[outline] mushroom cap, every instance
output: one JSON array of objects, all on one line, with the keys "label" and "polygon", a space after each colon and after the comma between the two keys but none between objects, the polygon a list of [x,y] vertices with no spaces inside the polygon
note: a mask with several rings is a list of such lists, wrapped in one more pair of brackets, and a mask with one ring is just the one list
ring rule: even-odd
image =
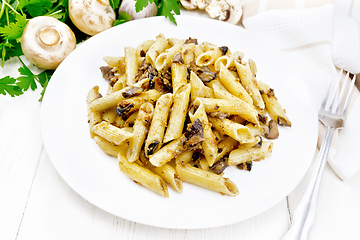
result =
[{"label": "mushroom cap", "polygon": [[56,69],[61,62],[76,48],[76,39],[74,34],[68,26],[62,22],[52,17],[40,16],[29,20],[24,30],[21,40],[21,45],[23,53],[28,59],[31,62],[36,66],[42,69]]},{"label": "mushroom cap", "polygon": [[110,5],[109,0],[69,0],[69,5],[68,9],[70,18],[73,23],[78,29],[87,34],[92,36],[103,31],[112,27],[116,19],[116,16],[114,11]]}]

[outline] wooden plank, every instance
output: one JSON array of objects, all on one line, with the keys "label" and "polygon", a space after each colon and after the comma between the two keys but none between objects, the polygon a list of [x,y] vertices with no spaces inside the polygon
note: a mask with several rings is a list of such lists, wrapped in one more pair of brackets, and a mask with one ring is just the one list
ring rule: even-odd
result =
[{"label": "wooden plank", "polygon": [[1,96],[0,107],[0,204],[0,225],[2,230],[0,232],[0,239],[15,239],[25,210],[28,197],[31,188],[38,164],[43,146],[41,137],[40,126],[40,104],[38,101],[40,95],[40,91],[33,92],[31,91],[20,97],[13,98],[6,96]]}]

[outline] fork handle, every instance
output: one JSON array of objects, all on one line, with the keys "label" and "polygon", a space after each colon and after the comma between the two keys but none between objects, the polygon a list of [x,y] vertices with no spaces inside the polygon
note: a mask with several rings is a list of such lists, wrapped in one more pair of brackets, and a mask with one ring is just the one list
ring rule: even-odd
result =
[{"label": "fork handle", "polygon": [[326,164],[329,151],[331,143],[335,130],[336,129],[325,126],[326,130],[323,142],[318,155],[315,166],[307,187],[304,192],[304,193],[295,210],[293,215],[292,224],[290,228],[282,240],[304,240],[308,239],[309,231],[314,221],[315,217],[315,211],[318,192],[324,168]]}]

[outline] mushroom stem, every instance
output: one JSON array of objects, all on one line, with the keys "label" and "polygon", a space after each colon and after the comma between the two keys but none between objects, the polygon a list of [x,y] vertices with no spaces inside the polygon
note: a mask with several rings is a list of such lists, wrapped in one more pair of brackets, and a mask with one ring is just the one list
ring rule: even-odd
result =
[{"label": "mushroom stem", "polygon": [[39,40],[43,43],[48,46],[53,46],[57,44],[60,40],[60,35],[58,31],[52,27],[46,27],[48,28],[41,29],[39,32]]}]

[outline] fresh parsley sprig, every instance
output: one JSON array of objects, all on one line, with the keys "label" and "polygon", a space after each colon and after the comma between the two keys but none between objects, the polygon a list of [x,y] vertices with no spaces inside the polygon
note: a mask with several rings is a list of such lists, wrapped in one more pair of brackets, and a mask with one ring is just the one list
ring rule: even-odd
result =
[{"label": "fresh parsley sprig", "polygon": [[[21,95],[29,89],[36,90],[39,86],[43,88],[39,101],[42,100],[46,87],[53,73],[52,69],[44,71],[39,74],[34,74],[24,63],[20,58],[23,54],[21,47],[21,36],[29,19],[39,16],[51,16],[67,24],[72,29],[76,37],[78,43],[89,37],[85,34],[79,31],[72,23],[69,17],[68,8],[68,0],[0,0],[0,51],[1,67],[4,67],[6,61],[13,57],[17,57],[22,65],[18,70],[20,76],[16,78],[9,76],[4,77],[0,79],[0,95],[9,95],[13,97]],[[180,15],[179,0],[135,0],[136,11],[139,12],[149,4],[155,3],[158,8],[158,14],[170,19],[175,24],[177,24],[174,15]],[[113,26],[130,21],[131,16],[125,12],[117,13],[122,0],[110,0],[110,4],[118,16]]]}]

